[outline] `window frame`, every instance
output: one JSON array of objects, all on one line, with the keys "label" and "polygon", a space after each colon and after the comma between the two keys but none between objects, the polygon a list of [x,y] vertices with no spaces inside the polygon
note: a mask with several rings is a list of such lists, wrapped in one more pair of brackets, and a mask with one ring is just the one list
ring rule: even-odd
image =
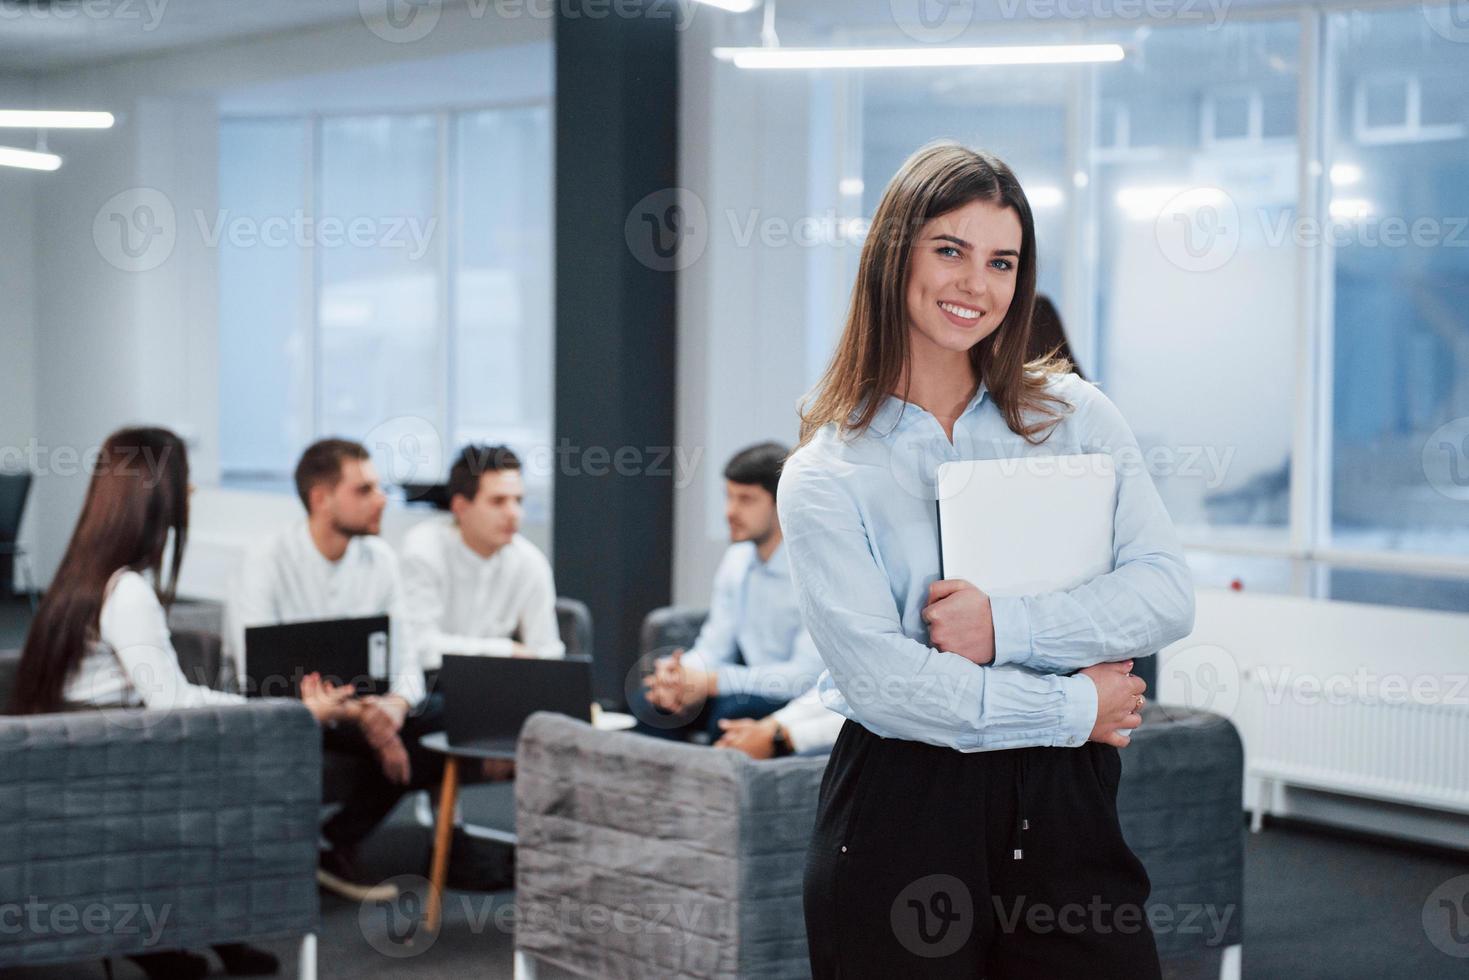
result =
[{"label": "window frame", "polygon": [[[220,116],[220,126],[236,122],[293,122],[304,126],[305,195],[300,205],[305,215],[314,216],[322,198],[322,142],[324,126],[329,120],[392,117],[432,117],[437,141],[434,171],[434,227],[441,229],[436,267],[435,368],[438,394],[434,418],[427,420],[450,441],[458,430],[457,382],[454,369],[460,245],[465,229],[457,208],[455,179],[459,148],[456,128],[461,118],[485,112],[543,108],[554,121],[554,98],[533,98],[468,102],[425,108],[364,108],[327,112],[291,113],[243,113]],[[304,290],[300,291],[298,313],[308,332],[307,338],[310,418],[308,430],[315,439],[334,434],[324,431],[322,328],[320,310],[323,264],[319,248],[302,248]],[[222,488],[294,493],[289,460],[279,472],[230,470],[221,463],[219,482]],[[454,448],[445,443],[446,457]]]}]

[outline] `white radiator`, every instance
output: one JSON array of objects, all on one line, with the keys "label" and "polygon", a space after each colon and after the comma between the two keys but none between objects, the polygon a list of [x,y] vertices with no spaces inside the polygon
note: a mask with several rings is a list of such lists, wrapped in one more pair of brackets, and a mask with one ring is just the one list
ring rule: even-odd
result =
[{"label": "white radiator", "polygon": [[[1201,708],[1228,716],[1240,731],[1245,751],[1246,801],[1258,819],[1263,812],[1294,812],[1284,791],[1291,787],[1414,806],[1457,821],[1469,813],[1469,615],[1200,589],[1195,631],[1159,654],[1157,699],[1162,703]],[[1415,819],[1400,815],[1372,816],[1366,829],[1413,836]]]},{"label": "white radiator", "polygon": [[1385,697],[1377,685],[1339,674],[1325,677],[1325,691],[1315,674],[1303,678],[1289,668],[1256,667],[1245,670],[1234,720],[1245,742],[1248,776],[1285,784],[1469,814],[1469,692],[1458,678],[1437,684],[1431,698]]}]

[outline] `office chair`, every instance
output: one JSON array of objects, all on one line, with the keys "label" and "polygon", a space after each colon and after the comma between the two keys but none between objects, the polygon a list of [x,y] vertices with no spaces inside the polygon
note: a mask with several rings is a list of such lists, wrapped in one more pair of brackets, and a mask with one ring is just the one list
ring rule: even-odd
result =
[{"label": "office chair", "polygon": [[31,605],[32,614],[36,613],[37,603],[34,574],[27,552],[17,542],[21,522],[32,481],[32,474],[28,472],[0,473],[0,558],[9,557],[11,570],[10,580],[14,581],[18,569],[24,568],[25,576],[23,583]]}]

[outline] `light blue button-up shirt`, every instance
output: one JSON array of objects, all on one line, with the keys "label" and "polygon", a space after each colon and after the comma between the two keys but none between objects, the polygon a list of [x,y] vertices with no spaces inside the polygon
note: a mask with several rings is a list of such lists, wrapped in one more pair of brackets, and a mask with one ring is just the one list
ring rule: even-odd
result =
[{"label": "light blue button-up shirt", "polygon": [[[716,672],[718,694],[754,694],[777,700],[789,700],[810,689],[824,670],[822,660],[802,623],[783,544],[765,561],[760,560],[754,542],[740,542],[729,547],[716,572],[709,614],[685,662]],[[736,649],[745,663],[736,663]]]},{"label": "light blue button-up shirt", "polygon": [[[1149,655],[1191,632],[1195,613],[1192,579],[1173,525],[1145,467],[1137,442],[1118,410],[1097,387],[1070,374],[1051,379],[1050,390],[1074,406],[1042,445],[1033,446],[1011,431],[983,383],[954,426],[952,444],[930,412],[887,395],[868,430],[856,438],[839,439],[834,426],[824,428],[786,462],[779,488],[778,508],[804,621],[827,668],[818,685],[824,703],[881,736],[913,740],[967,751],[1083,744],[1096,723],[1098,693],[1090,678],[1070,673],[1096,663]],[[996,651],[994,663],[983,667],[931,646],[922,616],[930,584],[940,577],[934,475],[940,461],[1100,453],[1113,454],[1118,487],[1114,524],[1114,570],[1070,590],[992,600]]]}]

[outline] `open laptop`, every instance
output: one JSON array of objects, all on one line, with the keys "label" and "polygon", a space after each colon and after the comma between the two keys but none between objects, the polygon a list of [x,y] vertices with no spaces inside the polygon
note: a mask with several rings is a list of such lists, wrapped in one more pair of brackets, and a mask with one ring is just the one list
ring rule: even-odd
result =
[{"label": "open laptop", "polygon": [[488,656],[445,655],[437,683],[444,697],[445,729],[449,744],[497,752],[513,753],[523,722],[536,711],[558,712],[584,721],[591,722],[592,686],[591,662],[588,658],[544,659]]},{"label": "open laptop", "polygon": [[245,632],[245,691],[248,696],[299,696],[300,681],[305,675],[315,672],[335,684],[351,684],[359,694],[383,694],[388,692],[390,620],[386,615],[362,618],[313,621],[247,628]]}]

